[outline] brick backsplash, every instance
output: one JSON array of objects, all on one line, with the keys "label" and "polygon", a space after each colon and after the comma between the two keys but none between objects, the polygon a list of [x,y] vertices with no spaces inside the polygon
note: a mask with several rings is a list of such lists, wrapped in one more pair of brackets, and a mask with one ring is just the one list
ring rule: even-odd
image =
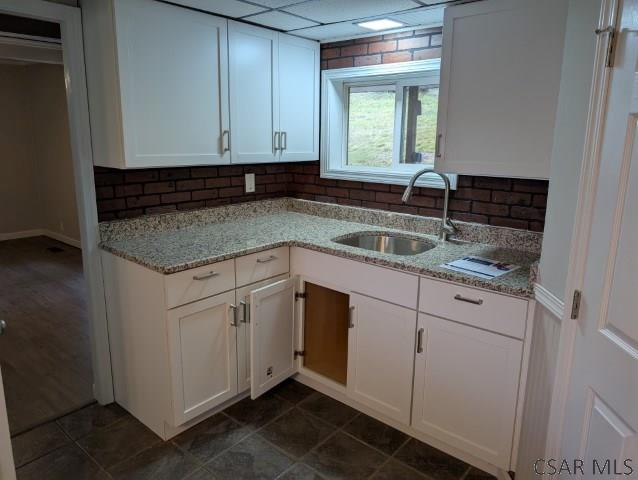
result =
[{"label": "brick backsplash", "polygon": [[[95,167],[95,175],[99,220],[103,221],[149,214],[192,209],[286,196],[318,201],[430,216],[441,216],[443,191],[439,189],[416,188],[408,206],[400,202],[405,186],[324,179],[319,176],[319,162],[302,162],[258,165],[154,169],[125,171]],[[451,193],[450,212],[453,219],[538,231],[543,231],[548,185],[548,181],[481,177],[459,176],[457,189]],[[244,173],[255,173],[256,193],[244,194]]]},{"label": "brick backsplash", "polygon": [[[139,216],[146,214],[192,209],[285,196],[430,216],[441,216],[444,191],[438,189],[416,188],[409,204],[403,206],[400,199],[405,186],[323,179],[319,176],[319,162],[310,162],[208,167],[147,169],[126,171],[95,167],[95,179],[100,221]],[[485,177],[459,176],[457,189],[451,193],[450,215],[458,220],[539,231],[543,231],[548,187],[548,181]],[[325,44],[321,45],[321,68],[326,69],[399,62],[440,57],[441,28],[410,31]],[[256,173],[256,193],[244,194],[244,173]]]}]

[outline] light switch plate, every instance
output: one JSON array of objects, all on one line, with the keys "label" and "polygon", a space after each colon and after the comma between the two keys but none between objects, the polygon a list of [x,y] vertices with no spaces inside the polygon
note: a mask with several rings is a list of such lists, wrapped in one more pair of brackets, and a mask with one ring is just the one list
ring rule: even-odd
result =
[{"label": "light switch plate", "polygon": [[253,173],[247,173],[249,174],[245,174],[245,192],[247,193],[251,193],[255,192],[255,174]]}]

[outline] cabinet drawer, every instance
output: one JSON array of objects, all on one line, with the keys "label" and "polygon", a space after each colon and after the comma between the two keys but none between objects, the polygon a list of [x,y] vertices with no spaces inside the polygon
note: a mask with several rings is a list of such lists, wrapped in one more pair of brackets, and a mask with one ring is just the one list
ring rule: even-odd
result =
[{"label": "cabinet drawer", "polygon": [[528,301],[459,285],[421,278],[420,285],[419,310],[423,312],[521,339],[524,338]]},{"label": "cabinet drawer", "polygon": [[260,252],[240,257],[236,259],[236,282],[238,287],[242,286],[285,273],[289,271],[289,247],[281,247],[274,249]]},{"label": "cabinet drawer", "polygon": [[165,276],[165,287],[167,308],[172,308],[217,294],[235,288],[235,279],[234,263],[233,259],[200,267]]}]

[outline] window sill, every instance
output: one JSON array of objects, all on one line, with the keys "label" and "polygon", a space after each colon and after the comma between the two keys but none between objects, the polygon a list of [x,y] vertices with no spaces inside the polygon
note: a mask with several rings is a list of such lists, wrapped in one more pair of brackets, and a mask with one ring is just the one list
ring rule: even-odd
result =
[{"label": "window sill", "polygon": [[[413,173],[405,172],[376,172],[357,170],[332,170],[324,169],[322,164],[321,174],[321,178],[373,183],[379,183],[397,185],[407,185]],[[425,174],[417,180],[415,186],[420,187],[442,189],[444,188],[444,181],[437,176]],[[455,191],[457,187],[457,174],[447,174],[450,181],[450,188]]]}]

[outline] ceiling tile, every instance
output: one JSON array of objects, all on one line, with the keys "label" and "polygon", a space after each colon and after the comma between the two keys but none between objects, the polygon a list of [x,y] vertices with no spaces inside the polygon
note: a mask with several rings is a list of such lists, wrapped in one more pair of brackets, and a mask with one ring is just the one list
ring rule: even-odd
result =
[{"label": "ceiling tile", "polygon": [[317,0],[283,8],[284,10],[321,23],[328,23],[346,21],[368,17],[385,15],[389,13],[401,11],[421,6],[411,0],[358,0],[354,1],[334,0]]},{"label": "ceiling tile", "polygon": [[390,19],[396,20],[409,25],[429,26],[442,25],[443,21],[444,7],[427,7],[410,11],[405,13],[388,15]]},{"label": "ceiling tile", "polygon": [[[304,2],[310,0],[251,0],[251,2],[265,7],[272,8],[279,8],[287,6]],[[448,0],[443,0],[446,1]]]},{"label": "ceiling tile", "polygon": [[240,17],[265,11],[265,8],[234,0],[171,0],[172,3],[180,4],[194,8],[231,17]]},{"label": "ceiling tile", "polygon": [[360,35],[370,33],[370,30],[360,27],[349,22],[342,22],[328,25],[324,25],[296,30],[293,32],[295,35],[310,39],[319,40],[320,41]]},{"label": "ceiling tile", "polygon": [[283,12],[275,11],[266,12],[244,18],[245,20],[269,27],[286,31],[296,29],[300,29],[319,25],[318,23],[303,19]]}]

